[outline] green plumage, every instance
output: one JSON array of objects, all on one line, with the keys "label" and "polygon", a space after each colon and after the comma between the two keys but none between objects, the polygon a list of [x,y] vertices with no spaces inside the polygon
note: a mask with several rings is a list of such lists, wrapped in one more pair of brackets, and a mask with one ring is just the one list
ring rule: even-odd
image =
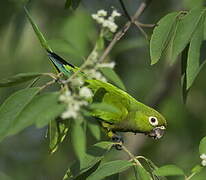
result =
[{"label": "green plumage", "polygon": [[[109,83],[98,80],[92,79],[91,80],[88,76],[85,80],[87,86],[94,92],[93,102],[102,102],[111,105],[118,110],[114,112],[110,111],[99,110],[97,109],[92,112],[93,116],[98,118],[103,121],[102,125],[109,131],[116,132],[116,131],[123,132],[127,132],[144,133],[155,138],[160,138],[163,134],[163,132],[166,127],[166,121],[164,117],[158,112],[152,108],[138,101],[127,93],[120,89]],[[78,68],[68,63],[60,57],[54,53],[48,52],[49,57],[57,69],[65,75],[69,77],[74,72],[78,70]]]}]

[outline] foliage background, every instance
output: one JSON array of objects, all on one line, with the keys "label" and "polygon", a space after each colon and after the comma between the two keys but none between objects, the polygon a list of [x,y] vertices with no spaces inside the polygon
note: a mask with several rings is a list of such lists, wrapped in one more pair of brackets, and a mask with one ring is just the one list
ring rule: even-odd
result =
[{"label": "foliage background", "polygon": [[[198,76],[190,92],[186,106],[182,102],[180,83],[180,70],[174,73],[174,85],[170,87],[171,91],[158,105],[159,111],[163,113],[166,117],[169,125],[164,138],[158,141],[153,140],[142,135],[135,135],[126,133],[125,141],[128,148],[134,153],[139,155],[143,155],[153,160],[159,166],[173,163],[187,170],[200,162],[198,151],[198,145],[201,138],[205,136],[206,128],[206,116],[205,112],[206,102],[206,85],[205,81],[206,69],[204,68]],[[118,1],[110,1],[84,0],[79,8],[76,11],[64,10],[64,1],[35,0],[29,3],[30,12],[37,23],[46,36],[53,49],[58,53],[74,64],[79,65],[91,50],[99,29],[89,15],[100,9],[112,10],[112,6],[121,11]],[[52,180],[61,179],[69,165],[73,161],[74,157],[71,146],[69,136],[54,155],[49,155],[48,150],[48,142],[45,137],[46,129],[38,129],[31,127],[16,136],[7,138],[0,145],[0,179],[30,180]],[[22,7],[23,1],[5,0],[0,2],[0,79],[22,72],[51,72],[53,70],[31,27],[25,17]],[[115,69],[125,84],[128,92],[139,100],[145,103],[152,103],[157,91],[165,84],[164,79],[169,68],[166,59],[162,59],[157,65],[150,66],[149,46],[140,32],[134,27],[129,30],[126,36],[114,47],[110,56],[117,64]],[[189,9],[197,5],[201,0],[194,1],[190,0],[184,0],[180,1],[174,0],[155,0],[140,18],[141,22],[148,23],[156,23],[160,18],[168,13],[176,10]],[[21,89],[22,85],[8,88],[0,89],[0,104],[4,101],[7,96],[18,89]],[[126,3],[129,12],[133,14],[141,1],[131,0]],[[107,158],[127,158],[124,153],[115,151]],[[196,180],[205,180],[206,172],[202,172]],[[90,134],[88,134],[89,140],[88,145],[96,143]],[[119,26],[128,20],[125,17],[119,18]],[[130,172],[127,170],[123,177],[130,178]],[[152,29],[145,29],[150,37]]]}]

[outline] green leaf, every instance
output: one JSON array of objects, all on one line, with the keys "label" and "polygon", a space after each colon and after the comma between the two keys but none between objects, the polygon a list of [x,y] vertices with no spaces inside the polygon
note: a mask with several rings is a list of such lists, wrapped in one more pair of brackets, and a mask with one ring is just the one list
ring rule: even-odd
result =
[{"label": "green leaf", "polygon": [[10,77],[6,79],[1,80],[0,83],[0,87],[7,87],[16,85],[22,83],[26,82],[41,76],[46,75],[43,73],[21,73],[19,74],[18,74],[14,76]]},{"label": "green leaf", "polygon": [[196,166],[192,168],[191,172],[196,174],[202,172],[200,171],[204,168],[202,166],[198,165],[196,165]]},{"label": "green leaf", "polygon": [[79,4],[80,4],[81,0],[72,0],[72,7],[74,11],[76,8],[78,8]]},{"label": "green leaf", "polygon": [[94,110],[99,110],[107,112],[116,113],[120,113],[120,110],[114,106],[110,104],[104,103],[92,103],[89,107]]},{"label": "green leaf", "polygon": [[99,162],[103,159],[104,156],[109,150],[112,147],[113,143],[111,142],[102,142],[98,143],[89,148],[87,152],[81,160],[82,161],[76,161],[67,171],[67,176],[71,178],[68,179],[75,179],[81,175],[86,172],[93,167]]},{"label": "green leaf", "polygon": [[184,176],[184,174],[183,170],[178,167],[175,165],[165,165],[167,166],[163,166],[154,171],[154,174],[158,176]]},{"label": "green leaf", "polygon": [[186,79],[187,85],[187,90],[191,87],[195,79],[201,68],[200,59],[200,55],[201,47],[203,39],[204,33],[203,35],[204,29],[204,22],[205,18],[203,17],[202,16],[201,20],[198,25],[192,37],[189,48],[187,64],[187,68],[186,70],[187,76],[186,74],[187,80]]},{"label": "green leaf", "polygon": [[144,168],[145,167],[139,166],[134,166],[134,170],[136,175],[134,176],[136,176],[136,180],[151,180],[151,176],[150,175]]},{"label": "green leaf", "polygon": [[40,43],[44,49],[45,48],[47,50],[51,51],[52,53],[52,50],[49,46],[45,38],[41,32],[38,27],[34,22],[27,9],[26,10],[26,6],[24,9],[27,17],[30,23],[31,24],[34,31],[40,42]]},{"label": "green leaf", "polygon": [[49,121],[53,120],[63,112],[65,108],[65,106],[64,104],[60,104],[58,103],[59,93],[45,93],[45,94],[37,96],[22,110],[16,118],[12,125],[12,129],[10,130],[9,135],[11,135],[15,134],[19,132],[25,128],[35,123],[36,123],[37,127],[42,127],[48,124],[50,122]]},{"label": "green leaf", "polygon": [[105,67],[106,68],[102,68],[100,69],[102,73],[103,73],[106,78],[107,78],[120,88],[124,90],[125,92],[126,90],[126,88],[124,84],[120,78],[113,69]]},{"label": "green leaf", "polygon": [[63,120],[59,118],[54,121],[50,121],[49,126],[48,132],[49,136],[49,146],[50,152],[51,154],[57,151],[58,148],[60,143],[62,143],[66,136],[70,126],[70,121],[66,120]]},{"label": "green leaf", "polygon": [[171,61],[174,62],[177,57],[184,49],[189,42],[191,38],[192,35],[197,27],[198,24],[202,16],[205,12],[206,11],[201,9],[203,8],[198,8],[191,10],[187,15],[183,16],[179,16],[179,22],[177,27],[176,34],[174,38],[172,47],[171,56]]},{"label": "green leaf", "polygon": [[152,65],[156,63],[157,63],[170,40],[169,36],[172,30],[174,24],[177,19],[178,12],[174,12],[165,16],[158,22],[156,27],[155,27],[151,38],[150,45],[151,65],[152,63]]},{"label": "green leaf", "polygon": [[79,180],[83,180],[87,179],[88,176],[97,169],[100,163],[100,161],[98,162],[92,167],[83,173],[82,173],[76,177],[74,179],[71,171],[69,168],[69,172],[68,170],[64,177],[63,180],[74,180],[72,179]]},{"label": "green leaf", "polygon": [[98,122],[89,122],[88,125],[88,127],[91,133],[95,138],[96,140],[100,140],[101,136],[100,126],[96,123]]},{"label": "green leaf", "polygon": [[133,166],[133,163],[125,160],[117,160],[115,161],[107,162],[103,164],[100,165],[95,172],[94,172],[86,179],[89,180],[93,180],[102,179],[108,176],[124,171],[130,167]]},{"label": "green leaf", "polygon": [[73,120],[76,121],[72,124],[71,135],[72,145],[74,149],[74,151],[79,160],[80,160],[84,157],[86,149],[86,134],[82,126],[82,123],[75,122],[77,121],[81,121],[78,119]]},{"label": "green leaf", "polygon": [[65,4],[65,8],[68,9],[70,8],[72,4],[72,0],[66,0]]},{"label": "green leaf", "polygon": [[206,137],[205,137],[201,139],[199,147],[199,151],[200,155],[202,154],[206,154]]},{"label": "green leaf", "polygon": [[0,141],[4,138],[5,138],[12,128],[13,124],[18,116],[23,110],[32,100],[37,93],[39,92],[40,88],[28,88],[16,92],[6,99],[4,102],[0,107]]}]

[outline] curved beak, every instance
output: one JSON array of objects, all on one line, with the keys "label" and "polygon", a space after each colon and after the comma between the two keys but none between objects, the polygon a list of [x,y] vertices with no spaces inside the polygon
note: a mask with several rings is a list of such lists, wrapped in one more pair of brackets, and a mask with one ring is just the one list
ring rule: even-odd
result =
[{"label": "curved beak", "polygon": [[155,127],[148,135],[148,136],[153,138],[156,139],[160,139],[164,134],[164,130],[167,129],[163,126],[159,127]]}]

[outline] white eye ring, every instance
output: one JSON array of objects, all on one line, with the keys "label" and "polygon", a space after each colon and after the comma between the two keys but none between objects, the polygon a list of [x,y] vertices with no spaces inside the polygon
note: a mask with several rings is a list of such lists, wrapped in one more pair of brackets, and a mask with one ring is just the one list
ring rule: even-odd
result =
[{"label": "white eye ring", "polygon": [[150,124],[153,126],[157,126],[158,125],[158,121],[156,117],[152,116],[150,116],[149,119]]}]

